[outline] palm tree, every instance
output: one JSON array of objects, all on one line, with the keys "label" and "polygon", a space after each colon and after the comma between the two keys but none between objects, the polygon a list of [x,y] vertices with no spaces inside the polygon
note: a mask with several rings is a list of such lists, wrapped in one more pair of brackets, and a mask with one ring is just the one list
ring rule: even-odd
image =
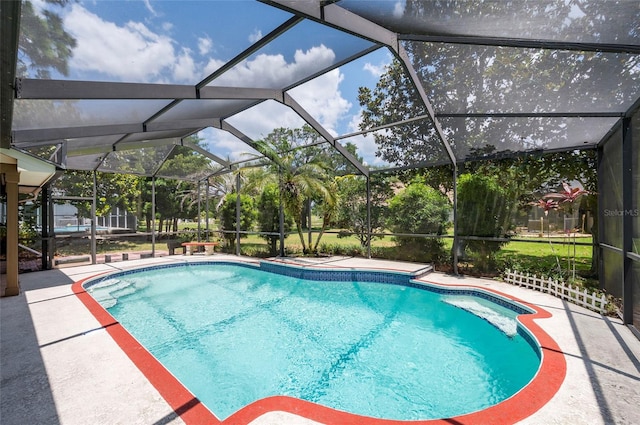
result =
[{"label": "palm tree", "polygon": [[[325,205],[335,205],[335,194],[329,188],[326,171],[321,164],[309,163],[293,168],[288,168],[286,162],[279,164],[281,172],[280,177],[280,189],[282,196],[283,204],[285,211],[293,217],[295,222],[297,231],[301,241],[304,254],[309,252],[305,243],[302,231],[303,210],[306,199],[317,199]],[[330,215],[324,214],[323,225],[322,230],[314,247],[316,251],[319,240],[327,226]]]},{"label": "palm tree", "polygon": [[235,175],[231,173],[215,176],[208,178],[208,196],[214,201],[214,210],[217,212],[220,208],[226,195],[233,192],[235,187]]},{"label": "palm tree", "polygon": [[338,211],[339,198],[338,197],[338,187],[336,179],[332,179],[329,184],[327,195],[323,200],[323,201],[320,205],[323,217],[322,226],[315,243],[312,252],[317,252],[320,241],[326,229],[328,228],[335,217]]},{"label": "palm tree", "polygon": [[239,170],[242,178],[242,191],[247,194],[254,197],[259,197],[269,183],[275,183],[276,180],[272,172],[268,167],[263,166],[261,167],[243,168]]},{"label": "palm tree", "polygon": [[313,249],[314,253],[317,249],[320,238],[328,226],[336,208],[337,203],[336,190],[332,188],[332,180],[327,166],[319,157],[301,160],[291,141],[299,135],[295,130],[277,129],[263,140],[256,143],[256,149],[272,161],[273,177],[278,176],[278,184],[282,199],[283,207],[286,213],[293,217],[303,250],[305,254],[311,252],[311,246],[307,247],[302,230],[303,213],[305,202],[310,199],[319,203],[323,210],[323,226]]}]

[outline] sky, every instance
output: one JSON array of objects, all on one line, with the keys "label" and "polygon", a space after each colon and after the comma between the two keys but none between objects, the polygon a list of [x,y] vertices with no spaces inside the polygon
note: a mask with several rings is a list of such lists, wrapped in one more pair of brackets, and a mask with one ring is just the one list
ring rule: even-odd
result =
[{"label": "sky", "polygon": [[[69,76],[53,75],[53,78],[79,80],[187,84],[193,86],[292,16],[288,13],[257,2],[245,0],[238,1],[94,0],[78,0],[56,9],[63,19],[65,30],[77,40],[70,62]],[[369,46],[368,42],[307,20],[222,75],[212,85],[281,88],[301,77],[341,60]],[[337,136],[358,131],[360,112],[357,96],[359,86],[374,87],[385,66],[391,62],[392,56],[385,47],[358,60],[345,65],[290,91],[291,96],[333,135]],[[277,127],[299,127],[304,123],[292,110],[274,102],[267,102],[243,113],[228,121],[252,138],[261,138]],[[251,151],[247,146],[228,133],[214,129],[206,129],[198,134],[216,155],[236,159],[244,152]],[[358,153],[370,166],[379,164],[372,138],[360,136],[349,140],[358,146]],[[41,0],[33,2],[39,8],[45,7]]]}]

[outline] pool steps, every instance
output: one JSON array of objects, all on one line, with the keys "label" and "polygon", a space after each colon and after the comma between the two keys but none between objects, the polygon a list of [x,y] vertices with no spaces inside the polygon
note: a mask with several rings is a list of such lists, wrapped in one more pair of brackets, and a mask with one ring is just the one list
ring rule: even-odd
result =
[{"label": "pool steps", "polygon": [[515,337],[518,333],[518,324],[516,318],[508,315],[489,305],[481,303],[479,298],[476,300],[461,297],[445,296],[441,301],[445,303],[466,311],[486,321],[509,337]]},{"label": "pool steps", "polygon": [[88,290],[97,301],[107,308],[114,306],[116,303],[117,298],[113,296],[116,292],[119,295],[123,295],[123,292],[133,292],[135,289],[131,282],[114,278],[111,278],[100,281],[94,285],[91,286]]}]

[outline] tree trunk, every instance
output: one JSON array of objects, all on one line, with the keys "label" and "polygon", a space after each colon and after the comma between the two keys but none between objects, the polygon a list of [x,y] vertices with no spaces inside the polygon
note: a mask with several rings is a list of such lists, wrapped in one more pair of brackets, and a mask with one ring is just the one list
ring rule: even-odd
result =
[{"label": "tree trunk", "polygon": [[306,243],[305,245],[304,236],[303,234],[301,222],[298,220],[296,220],[296,226],[297,230],[302,246],[303,250],[303,254],[306,254],[307,252]]},{"label": "tree trunk", "polygon": [[329,216],[325,215],[323,218],[323,222],[322,226],[318,235],[312,252],[317,253],[319,243],[323,235],[329,224]]}]

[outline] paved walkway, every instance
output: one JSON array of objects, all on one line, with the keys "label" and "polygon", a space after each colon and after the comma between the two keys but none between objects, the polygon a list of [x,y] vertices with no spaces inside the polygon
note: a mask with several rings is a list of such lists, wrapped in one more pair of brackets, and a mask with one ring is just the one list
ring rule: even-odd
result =
[{"label": "paved walkway", "polygon": [[[198,260],[204,258],[179,256],[166,257],[68,268],[20,274],[22,292],[19,296],[0,299],[0,350],[1,354],[0,421],[3,425],[90,424],[179,424],[183,422],[71,291],[72,282],[103,272],[147,264]],[[504,292],[542,307],[554,316],[537,322],[560,345],[567,362],[567,376],[561,388],[554,398],[538,412],[520,423],[527,424],[589,424],[640,424],[640,342],[618,319],[605,317],[547,295],[495,281],[471,278],[458,278],[438,273],[424,275],[423,280],[448,284],[481,286]],[[420,271],[425,265],[339,257],[312,261],[338,267],[366,267],[413,271]],[[283,424],[308,424],[312,422],[288,413],[275,412],[262,415],[250,425]],[[217,255],[206,259],[239,259],[234,256]]]}]

